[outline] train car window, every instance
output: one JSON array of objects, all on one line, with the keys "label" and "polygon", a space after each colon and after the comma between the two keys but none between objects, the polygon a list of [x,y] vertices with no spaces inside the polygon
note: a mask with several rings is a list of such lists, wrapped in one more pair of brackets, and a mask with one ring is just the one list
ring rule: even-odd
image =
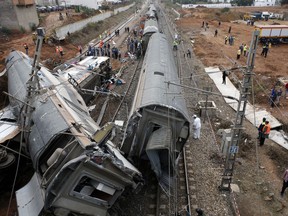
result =
[{"label": "train car window", "polygon": [[164,76],[164,73],[162,72],[156,72],[158,71],[154,72],[154,75],[159,75]]},{"label": "train car window", "polygon": [[114,188],[97,181],[97,180],[92,179],[87,176],[83,176],[75,187],[73,191],[73,195],[82,199],[85,197],[89,199],[90,198],[92,198],[91,201],[94,199],[105,202],[108,202],[112,200],[113,196],[116,192],[116,189]]}]

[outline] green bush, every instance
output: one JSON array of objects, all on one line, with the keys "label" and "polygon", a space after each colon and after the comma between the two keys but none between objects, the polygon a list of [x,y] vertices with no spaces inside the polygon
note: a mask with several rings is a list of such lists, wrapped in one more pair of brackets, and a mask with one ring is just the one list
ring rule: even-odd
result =
[{"label": "green bush", "polygon": [[37,27],[35,23],[29,23],[29,24],[31,31],[36,31]]},{"label": "green bush", "polygon": [[84,6],[82,6],[81,9],[83,12],[82,12],[85,16],[89,17],[95,15],[96,14],[96,10],[94,9],[89,8]]},{"label": "green bush", "polygon": [[107,5],[103,5],[98,8],[101,10],[109,10],[111,8]]},{"label": "green bush", "polygon": [[0,31],[4,34],[9,35],[11,34],[11,30],[6,27],[2,27],[1,29],[0,27]]},{"label": "green bush", "polygon": [[222,9],[221,8],[221,13],[225,13],[230,11],[230,9],[226,7]]},{"label": "green bush", "polygon": [[26,33],[26,29],[22,26],[20,26],[20,29],[21,33]]}]

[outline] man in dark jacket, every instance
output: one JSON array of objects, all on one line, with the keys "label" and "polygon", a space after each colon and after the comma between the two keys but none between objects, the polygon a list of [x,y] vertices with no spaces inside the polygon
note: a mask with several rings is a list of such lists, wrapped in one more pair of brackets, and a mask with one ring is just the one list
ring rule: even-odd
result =
[{"label": "man in dark jacket", "polygon": [[266,120],[265,123],[265,125],[262,130],[260,140],[260,146],[263,146],[266,138],[268,138],[270,133],[271,127],[269,121]]},{"label": "man in dark jacket", "polygon": [[264,117],[262,120],[262,121],[259,126],[258,129],[258,135],[257,139],[260,139],[262,131],[262,130],[265,125],[266,118]]}]

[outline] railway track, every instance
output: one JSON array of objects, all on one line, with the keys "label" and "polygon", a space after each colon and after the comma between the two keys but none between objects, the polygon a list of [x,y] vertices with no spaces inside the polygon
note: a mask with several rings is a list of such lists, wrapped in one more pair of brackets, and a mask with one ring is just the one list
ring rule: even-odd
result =
[{"label": "railway track", "polygon": [[[195,164],[195,150],[199,147],[191,148],[196,142],[202,146],[206,144],[204,157],[209,157],[215,152],[219,152],[219,148],[216,144],[216,137],[212,126],[210,116],[207,115],[205,125],[203,128],[203,139],[196,141],[192,140],[192,134],[189,142],[187,142],[183,151],[179,158],[178,165],[178,170],[177,177],[174,179],[176,187],[172,188],[169,195],[163,192],[159,186],[155,175],[147,170],[140,170],[144,175],[145,181],[145,185],[142,191],[137,195],[128,195],[124,205],[131,205],[126,210],[134,209],[133,214],[126,213],[126,215],[135,215],[135,213],[140,216],[179,215],[187,215],[187,211],[191,215],[195,215],[195,209],[199,207],[205,209],[207,206],[203,203],[208,203],[205,200],[208,195],[204,192],[197,189],[201,184],[204,178],[212,170],[204,171],[204,166],[196,162]],[[207,85],[207,82],[202,78],[203,74],[193,57],[194,55],[192,51],[192,60],[183,54],[187,52],[187,46],[191,46],[190,41],[184,39],[179,46],[178,52],[174,52],[175,60],[178,68],[181,84],[196,87]],[[114,119],[120,119],[128,116],[130,106],[133,100],[131,96],[136,88],[138,79],[137,74],[141,67],[142,62],[138,62],[134,75],[130,75],[134,81],[132,81],[124,100],[122,100],[122,104],[119,112]],[[159,22],[161,26],[161,30],[168,36],[171,46],[176,32],[178,32],[175,26],[170,26],[174,19],[167,16],[165,11],[159,17]],[[194,109],[197,102],[206,99],[206,95],[195,91],[191,92],[191,90],[183,89],[191,117],[194,113]],[[202,171],[207,172],[202,175]],[[134,86],[132,83],[137,83]]]},{"label": "railway track", "polygon": [[[156,216],[163,215],[184,215],[191,214],[191,200],[195,201],[196,196],[193,194],[193,190],[197,187],[193,186],[195,182],[193,178],[189,178],[189,172],[193,173],[192,168],[192,163],[188,161],[192,158],[189,156],[190,150],[189,145],[186,144],[181,154],[178,159],[178,172],[174,181],[175,186],[171,192],[172,193],[168,196],[162,192],[162,191],[158,186],[158,192],[156,198]],[[173,22],[169,19],[165,12],[163,8],[161,8],[161,19],[159,22],[164,32],[167,36],[172,47],[173,42],[175,34],[179,34],[175,30],[175,26],[173,26]],[[178,70],[178,74],[181,84],[183,81],[184,74],[183,67],[183,63],[181,53],[180,46],[178,46],[178,50],[173,52],[175,60]],[[185,63],[188,64],[187,60]]]},{"label": "railway track", "polygon": [[[190,147],[187,142],[179,159],[178,164],[178,172],[177,177],[173,180],[175,187],[171,189],[168,195],[158,186],[158,182],[154,174],[148,171],[149,168],[141,170],[146,180],[146,185],[138,195],[127,195],[125,203],[134,203],[135,200],[141,200],[129,208],[139,209],[138,215],[148,216],[171,215],[187,215],[187,211],[190,215],[199,204],[197,197],[197,180],[193,177],[194,171]],[[142,65],[142,59],[128,65],[129,69],[124,69],[123,73],[129,81],[128,85],[123,86],[117,93],[123,95],[122,99],[116,98],[109,98],[107,113],[105,115],[103,122],[121,120],[125,123],[128,117],[133,99],[134,93],[137,86],[139,75]],[[197,80],[194,79],[196,72],[192,70],[191,62],[185,57],[183,60],[183,55],[185,52],[185,47],[182,42],[179,47],[178,51],[174,52],[174,56],[178,67],[179,76],[181,80],[181,83],[188,83],[193,86],[197,87]],[[173,41],[174,35],[177,30],[172,26],[170,26],[171,21],[163,12],[158,20],[164,33],[168,36],[171,46]],[[123,128],[112,142],[120,146],[123,139]],[[192,96],[197,102],[199,99],[198,94],[193,94]]]}]

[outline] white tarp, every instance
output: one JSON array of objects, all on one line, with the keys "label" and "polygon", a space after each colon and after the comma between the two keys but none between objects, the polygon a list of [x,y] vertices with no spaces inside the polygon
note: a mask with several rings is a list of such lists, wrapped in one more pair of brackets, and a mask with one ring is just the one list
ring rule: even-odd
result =
[{"label": "white tarp", "polygon": [[45,197],[44,191],[42,191],[36,172],[33,176],[31,179],[28,184],[27,184],[16,192],[16,197],[18,209],[18,215],[21,216],[38,216],[44,206],[44,195]]},{"label": "white tarp", "polygon": [[[218,67],[207,67],[209,68],[205,68],[205,71],[214,82],[218,89],[221,93],[223,95],[230,96],[234,97],[238,99],[240,94],[238,90],[227,77],[226,80],[226,85],[222,84],[222,73]],[[270,121],[271,129],[276,128],[282,126],[282,125],[277,119],[264,109],[253,107],[248,101],[246,108],[245,116],[247,120],[251,122],[255,127],[258,127],[261,122],[263,117],[267,117],[265,118]],[[273,140],[276,143],[288,150],[288,144],[287,140],[288,140],[287,136],[283,131],[271,130],[269,137],[269,139]],[[230,99],[224,98],[225,101],[235,110],[237,110],[238,102]]]}]

